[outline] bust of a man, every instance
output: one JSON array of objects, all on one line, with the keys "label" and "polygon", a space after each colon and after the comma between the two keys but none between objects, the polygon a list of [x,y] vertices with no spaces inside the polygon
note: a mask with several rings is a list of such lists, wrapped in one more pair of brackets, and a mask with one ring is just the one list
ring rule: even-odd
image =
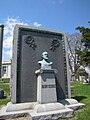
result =
[{"label": "bust of a man", "polygon": [[42,61],[38,61],[39,65],[40,63],[41,69],[51,69],[52,62],[48,62],[48,53],[47,52],[43,52],[42,55],[43,60]]}]

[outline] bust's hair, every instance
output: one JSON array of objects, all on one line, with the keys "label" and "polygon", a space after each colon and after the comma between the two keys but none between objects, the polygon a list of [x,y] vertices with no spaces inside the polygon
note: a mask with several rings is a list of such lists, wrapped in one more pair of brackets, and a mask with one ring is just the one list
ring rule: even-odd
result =
[{"label": "bust's hair", "polygon": [[49,53],[45,51],[45,52],[42,53],[42,57],[44,54],[48,54]]}]

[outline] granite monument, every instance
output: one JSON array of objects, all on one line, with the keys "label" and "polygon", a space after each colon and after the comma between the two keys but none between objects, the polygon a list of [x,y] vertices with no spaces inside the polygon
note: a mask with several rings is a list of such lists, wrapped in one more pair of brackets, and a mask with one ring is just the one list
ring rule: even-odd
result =
[{"label": "granite monument", "polygon": [[[38,60],[42,59],[41,53],[42,54],[48,53],[50,58],[53,62],[53,64],[52,66],[55,70],[56,68],[58,72],[55,77],[56,81],[56,88],[57,96],[57,100],[64,99],[68,97],[68,91],[70,88],[68,89],[67,70],[67,64],[65,46],[65,40],[66,42],[65,34],[61,32],[52,31],[43,29],[28,27],[24,26],[24,27],[20,25],[16,25],[14,31],[13,50],[12,69],[11,89],[11,93],[12,103],[17,103],[32,102],[36,102],[37,100],[37,82],[36,78],[35,71],[39,69],[39,65],[42,61],[40,61]],[[47,64],[52,64],[52,62],[50,63]],[[40,62],[39,63],[38,65],[38,61]],[[43,59],[44,63],[45,61]],[[43,65],[40,66],[43,67]],[[51,67],[50,65],[49,67]],[[48,52],[45,52],[46,51]],[[29,91],[31,92],[28,92]]]},{"label": "granite monument", "polygon": [[86,105],[79,103],[74,99],[70,99],[71,93],[70,89],[69,72],[68,65],[67,46],[66,37],[65,33],[44,29],[20,25],[16,25],[14,30],[13,45],[12,71],[10,84],[11,98],[11,102],[8,103],[7,106],[0,111],[0,118],[8,118],[22,115],[26,115],[27,112],[30,116],[31,120],[56,120],[61,117],[72,117],[75,109],[83,108]]}]

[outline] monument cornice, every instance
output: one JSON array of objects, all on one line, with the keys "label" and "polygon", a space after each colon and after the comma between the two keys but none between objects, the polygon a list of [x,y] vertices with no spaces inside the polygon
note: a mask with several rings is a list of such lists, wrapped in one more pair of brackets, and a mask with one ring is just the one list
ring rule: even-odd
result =
[{"label": "monument cornice", "polygon": [[21,30],[28,31],[35,32],[47,34],[54,35],[59,35],[60,37],[60,35],[64,36],[66,34],[63,32],[59,32],[61,31],[47,29],[34,27],[30,26],[24,26],[24,27],[23,29],[23,25],[16,24],[15,28],[20,29],[21,32]]}]

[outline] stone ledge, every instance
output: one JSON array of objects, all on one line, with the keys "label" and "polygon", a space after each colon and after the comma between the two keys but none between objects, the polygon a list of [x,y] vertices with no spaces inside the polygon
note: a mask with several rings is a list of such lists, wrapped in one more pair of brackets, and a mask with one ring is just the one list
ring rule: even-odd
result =
[{"label": "stone ledge", "polygon": [[10,119],[20,117],[25,117],[29,114],[27,113],[23,113],[25,112],[21,113],[23,112],[19,113],[21,112],[17,113],[12,113],[4,114],[0,114],[0,120]]},{"label": "stone ledge", "polygon": [[85,104],[79,103],[78,104],[70,105],[65,106],[67,107],[74,110],[74,111],[85,108]]},{"label": "stone ledge", "polygon": [[53,111],[66,109],[64,105],[60,103],[56,102],[55,103],[51,103],[43,104],[37,104],[34,109],[35,112],[38,113],[46,112]]},{"label": "stone ledge", "polygon": [[38,69],[40,70],[36,70],[35,73],[36,74],[49,73],[57,73],[58,72],[57,69]]},{"label": "stone ledge", "polygon": [[74,113],[75,112],[71,109],[67,108],[66,109],[53,111],[46,112],[38,113],[30,113],[31,119],[32,120],[57,120],[59,118],[66,118],[73,117]]},{"label": "stone ledge", "polygon": [[79,102],[75,99],[65,99],[58,101],[61,103],[66,107],[74,110],[75,111],[76,110],[83,109],[85,106],[85,104],[81,103],[77,103]]},{"label": "stone ledge", "polygon": [[75,99],[63,99],[58,101],[64,105],[64,106],[69,105],[78,104],[78,101]]},{"label": "stone ledge", "polygon": [[26,110],[30,110],[34,109],[34,108],[37,103],[37,102],[24,103],[12,104],[10,101],[7,105],[6,112],[17,111]]},{"label": "stone ledge", "polygon": [[2,109],[0,111],[0,120],[8,119],[20,117],[25,117],[30,114],[28,113],[30,112],[34,112],[32,110],[28,110],[16,111],[8,112],[6,111],[7,107],[8,106],[6,106],[2,107]]},{"label": "stone ledge", "polygon": [[20,117],[24,117],[28,115],[29,115],[30,119],[31,120],[57,120],[58,118],[62,118],[73,117],[74,113],[75,112],[71,109],[67,108],[59,110],[50,111],[46,112],[36,113],[36,111],[32,110],[33,111],[27,110],[20,111],[10,112],[6,112],[6,108],[5,106],[2,110],[2,113],[0,113],[0,120],[4,119],[15,118]]}]

